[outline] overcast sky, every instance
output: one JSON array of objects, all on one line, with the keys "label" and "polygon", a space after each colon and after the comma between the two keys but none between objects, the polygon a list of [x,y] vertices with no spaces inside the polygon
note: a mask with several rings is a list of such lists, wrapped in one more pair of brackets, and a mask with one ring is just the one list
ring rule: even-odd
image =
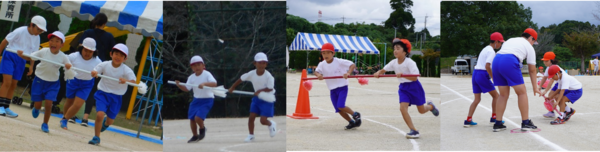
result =
[{"label": "overcast sky", "polygon": [[573,20],[580,21],[584,22],[589,21],[591,24],[598,25],[600,22],[593,17],[592,12],[593,12],[599,9],[595,6],[597,2],[589,1],[571,1],[567,2],[561,1],[518,1],[518,3],[522,4],[526,7],[530,7],[532,11],[532,21],[538,24],[539,29],[543,26],[547,27],[551,24],[559,24],[566,20]]},{"label": "overcast sky", "polygon": [[[287,3],[288,8],[287,13],[307,19],[309,22],[314,23],[318,21],[318,11],[322,10],[322,22],[332,25],[344,22],[347,24],[353,22],[357,22],[374,23],[380,25],[388,18],[392,10],[388,0],[289,0]],[[425,16],[427,15],[427,28],[432,36],[439,35],[440,33],[440,0],[413,0],[413,5],[410,9],[412,10],[412,14],[415,19],[415,31],[421,31],[424,27]],[[342,17],[346,18],[343,21]]]}]

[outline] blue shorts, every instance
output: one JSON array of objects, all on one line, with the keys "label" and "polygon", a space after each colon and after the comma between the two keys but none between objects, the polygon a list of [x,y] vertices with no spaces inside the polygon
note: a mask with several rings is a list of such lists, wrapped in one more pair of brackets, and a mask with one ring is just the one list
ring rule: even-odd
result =
[{"label": "blue shorts", "polygon": [[516,56],[512,54],[497,54],[493,60],[492,69],[494,85],[497,86],[514,86],[519,85],[524,83],[523,77],[520,68],[521,68],[521,64]]},{"label": "blue shorts", "polygon": [[409,106],[414,104],[415,105],[420,106],[425,104],[426,103],[426,99],[424,90],[420,82],[417,79],[417,81],[401,83],[399,86],[398,95],[399,93],[399,99],[400,103],[404,102],[408,102]]},{"label": "blue shorts", "polygon": [[487,71],[485,70],[475,70],[473,73],[472,79],[472,83],[473,93],[477,94],[480,93],[486,93],[495,90],[494,84],[492,83],[490,79],[491,79]]},{"label": "blue shorts", "polygon": [[339,87],[332,90],[330,90],[330,98],[334,107],[336,113],[339,112],[339,108],[344,108],[346,107],[345,104],[348,92],[348,86],[342,86],[344,87]]},{"label": "blue shorts", "polygon": [[101,90],[97,90],[94,96],[94,97],[96,101],[96,110],[97,112],[101,111],[105,112],[107,116],[111,119],[115,119],[120,110],[120,109],[122,102],[122,95],[118,95],[110,93],[105,92]]},{"label": "blue shorts", "polygon": [[40,102],[44,100],[49,100],[55,102],[57,98],[57,95],[60,89],[60,81],[55,81],[53,82],[49,81],[45,81],[36,76],[35,77],[33,81],[31,93],[31,100],[34,102]]},{"label": "blue shorts", "polygon": [[15,53],[4,50],[4,51],[0,64],[0,74],[3,74],[12,75],[12,79],[19,81],[22,77],[24,73],[26,61]]},{"label": "blue shorts", "polygon": [[569,99],[570,102],[574,104],[574,102],[581,98],[582,94],[582,89],[578,89],[580,90],[565,90],[564,95],[565,96]]},{"label": "blue shorts", "polygon": [[67,79],[66,96],[67,98],[72,99],[76,97],[78,97],[86,101],[90,93],[94,86],[95,81],[93,77],[91,80],[82,80],[75,78],[76,79],[68,80]]},{"label": "blue shorts", "polygon": [[274,116],[274,103],[270,103],[258,98],[259,97],[255,96],[252,99],[252,101],[250,111],[251,113],[255,113],[259,115],[259,116],[272,117]]},{"label": "blue shorts", "polygon": [[190,106],[188,110],[188,119],[193,120],[197,117],[202,118],[200,119],[205,120],[207,115],[212,107],[214,103],[214,98],[194,98],[192,102],[191,101]]},{"label": "blue shorts", "polygon": [[558,84],[557,81],[552,89],[552,91],[556,91],[558,88]]}]

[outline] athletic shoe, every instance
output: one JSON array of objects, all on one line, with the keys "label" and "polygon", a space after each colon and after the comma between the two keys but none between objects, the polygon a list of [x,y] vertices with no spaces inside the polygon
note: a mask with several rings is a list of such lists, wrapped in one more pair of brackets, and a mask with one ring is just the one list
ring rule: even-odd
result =
[{"label": "athletic shoe", "polygon": [[94,136],[93,139],[88,142],[88,144],[97,145],[101,144],[100,143],[100,138],[96,136]]},{"label": "athletic shoe", "polygon": [[89,126],[88,125],[88,120],[86,119],[82,119],[81,125],[85,127]]},{"label": "athletic shoe", "polygon": [[345,125],[345,130],[354,129],[355,129],[356,125],[354,124],[356,123],[350,122],[349,123],[346,127]]},{"label": "athletic shoe", "polygon": [[543,115],[543,117],[548,118],[554,118],[555,117],[555,113],[552,111],[549,112]]},{"label": "athletic shoe", "polygon": [[499,124],[494,124],[493,129],[494,132],[497,132],[501,131],[506,130],[506,126],[502,124],[498,125]]},{"label": "athletic shoe", "polygon": [[0,106],[0,116],[6,116],[5,108],[2,106]]},{"label": "athletic shoe", "polygon": [[66,130],[68,130],[67,123],[68,120],[66,119],[61,119],[60,122],[61,129],[62,128]]},{"label": "athletic shoe", "polygon": [[204,128],[199,129],[199,137],[198,135],[199,140],[201,140],[205,137],[206,127]]},{"label": "athletic shoe", "polygon": [[269,121],[271,122],[271,126],[267,127],[269,128],[270,136],[273,137],[277,134],[277,132],[276,125],[277,125],[274,121],[270,120]]},{"label": "athletic shoe", "polygon": [[566,120],[564,119],[562,119],[558,117],[556,119],[550,122],[551,125],[555,125],[564,124]]},{"label": "athletic shoe", "polygon": [[575,113],[575,110],[573,108],[569,108],[571,109],[571,112],[566,112],[565,115],[567,115],[563,118],[566,118],[563,120],[567,121],[570,120],[571,116]]},{"label": "athletic shoe", "polygon": [[416,139],[420,137],[418,136],[420,136],[418,131],[410,129],[412,130],[407,134],[406,133],[406,138],[409,139]]},{"label": "athletic shoe", "polygon": [[[495,118],[490,118],[490,124],[495,124],[496,120]],[[506,123],[504,122],[506,121],[502,121],[502,124]]]},{"label": "athletic shoe", "polygon": [[361,118],[361,114],[359,112],[355,111],[353,115],[353,118],[355,122],[355,126],[358,127],[360,127],[362,122]]},{"label": "athletic shoe", "polygon": [[102,127],[101,132],[103,132],[110,126],[106,126],[105,123],[107,118],[105,117],[102,123]]},{"label": "athletic shoe", "polygon": [[33,118],[37,118],[39,116],[40,110],[33,108],[32,110],[32,114]]},{"label": "athletic shoe", "polygon": [[254,135],[248,135],[246,139],[245,138],[245,142],[252,142],[254,139]]},{"label": "athletic shoe", "polygon": [[73,123],[75,124],[76,122],[77,117],[75,116],[71,118],[68,120],[68,122]]},{"label": "athletic shoe", "polygon": [[7,117],[14,118],[18,117],[18,114],[14,112],[8,108],[5,108],[5,112]]},{"label": "athletic shoe", "polygon": [[200,141],[200,138],[197,136],[193,136],[190,140],[189,139],[187,143],[195,143]]},{"label": "athletic shoe", "polygon": [[537,125],[536,127],[531,120],[529,120],[529,124],[523,124],[522,122],[522,126],[521,130],[523,131],[527,131],[535,129],[537,129]]},{"label": "athletic shoe", "polygon": [[433,103],[434,102],[429,102],[426,104],[431,105],[432,105],[433,108],[430,110],[433,114],[434,116],[438,116],[439,115],[439,111]]},{"label": "athletic shoe", "polygon": [[464,122],[464,126],[465,128],[469,128],[469,127],[477,125],[477,123],[472,121],[469,121],[465,120]]},{"label": "athletic shoe", "polygon": [[41,127],[41,130],[46,133],[48,133],[49,132],[48,125],[49,124],[43,123]]}]

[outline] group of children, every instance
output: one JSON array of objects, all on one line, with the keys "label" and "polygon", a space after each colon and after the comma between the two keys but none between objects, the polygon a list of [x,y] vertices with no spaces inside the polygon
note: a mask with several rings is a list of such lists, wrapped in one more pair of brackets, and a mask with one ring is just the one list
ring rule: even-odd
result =
[{"label": "group of children", "polygon": [[[513,88],[518,96],[518,102],[522,120],[521,130],[525,131],[537,128],[529,118],[528,113],[528,100],[526,90],[521,72],[522,61],[526,58],[528,69],[531,74],[536,72],[535,50],[532,46],[537,43],[537,32],[529,27],[522,33],[521,37],[511,38],[505,42],[501,34],[497,32],[493,33],[490,37],[490,45],[486,46],[480,53],[478,60],[472,79],[473,92],[475,96],[474,102],[471,105],[467,119],[464,122],[464,127],[470,127],[478,124],[471,119],[474,111],[481,99],[481,93],[489,93],[492,97],[492,115],[490,123],[494,124],[493,129],[494,132],[505,130],[506,128],[502,119],[510,92],[510,87]],[[558,60],[553,52],[546,52],[542,60],[547,68],[544,74],[540,74],[544,67],[539,67],[540,72],[535,76],[531,75],[530,77],[534,93],[542,96],[548,93],[549,89],[547,89],[542,93],[540,88],[545,88],[548,84],[552,85],[554,81],[558,81],[551,90],[548,99],[554,99],[554,107],[559,105],[561,113],[555,120],[549,122],[553,125],[566,123],[576,111],[568,106],[564,103],[569,102],[573,103],[581,97],[582,93],[582,84],[563,70],[558,65]],[[553,111],[549,111],[544,117],[551,118],[555,116]],[[499,96],[494,86],[498,87],[500,93]],[[493,50],[501,48],[497,53]],[[550,82],[545,82],[548,78]]]},{"label": "group of children", "polygon": [[[13,118],[19,115],[9,109],[10,99],[18,82],[21,78],[24,71],[26,61],[30,61],[30,71],[28,75],[32,75],[33,62],[38,59],[27,57],[26,55],[40,58],[62,64],[67,71],[74,67],[80,69],[91,71],[91,74],[77,73],[74,79],[68,80],[67,89],[67,100],[64,117],[60,121],[60,127],[67,130],[67,120],[74,116],[88,97],[94,85],[94,79],[99,74],[120,79],[117,81],[103,79],[99,81],[98,89],[95,93],[97,115],[96,119],[95,136],[87,143],[96,145],[100,144],[100,133],[106,130],[113,122],[120,109],[123,94],[127,91],[127,82],[135,83],[136,76],[129,67],[123,64],[128,55],[128,49],[125,45],[120,43],[114,46],[110,54],[113,60],[102,62],[96,56],[96,41],[91,38],[85,38],[82,44],[83,50],[67,55],[60,51],[65,41],[65,35],[58,30],[48,35],[50,47],[38,50],[40,43],[39,35],[46,31],[46,20],[42,17],[37,15],[32,18],[30,26],[19,27],[7,35],[0,45],[0,50],[4,50],[2,60],[0,64],[0,72],[3,76],[3,82],[0,91],[0,100],[3,104],[0,108],[0,114]],[[45,111],[41,131],[49,133],[48,121],[49,121],[52,104],[56,99],[61,84],[58,80],[60,75],[59,70],[62,66],[42,60],[37,66],[32,87],[31,100],[34,105],[32,112],[33,119],[38,117],[42,106],[42,101],[45,101]],[[17,53],[9,52],[4,49],[16,50]]]},{"label": "group of children", "polygon": [[[209,71],[205,70],[205,64],[202,58],[196,55],[191,58],[190,65],[194,73],[188,77],[186,84],[196,86],[198,87],[192,87],[185,85],[181,85],[180,81],[176,80],[176,85],[183,91],[194,91],[193,99],[188,110],[188,118],[190,121],[190,128],[193,134],[192,138],[187,143],[195,143],[205,138],[206,134],[206,129],[204,121],[206,117],[213,105],[214,101],[214,94],[211,88],[205,88],[208,87],[217,87],[217,81]],[[273,137],[277,134],[276,123],[268,118],[274,116],[274,102],[268,102],[257,97],[259,93],[264,92],[271,94],[275,93],[274,84],[275,79],[267,69],[268,59],[266,54],[259,52],[254,57],[254,61],[253,63],[256,69],[248,72],[244,74],[229,88],[228,92],[232,93],[236,87],[244,81],[248,81],[252,83],[255,93],[251,103],[249,120],[248,122],[249,134],[245,140],[245,142],[250,142],[254,141],[254,122],[256,117],[260,117],[260,123],[268,127],[271,137]],[[199,128],[198,132],[195,130]]]}]

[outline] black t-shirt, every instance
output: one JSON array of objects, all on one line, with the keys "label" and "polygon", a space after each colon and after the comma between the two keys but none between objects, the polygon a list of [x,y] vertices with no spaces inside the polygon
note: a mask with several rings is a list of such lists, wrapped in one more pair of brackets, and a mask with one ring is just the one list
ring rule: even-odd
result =
[{"label": "black t-shirt", "polygon": [[83,40],[88,37],[93,38],[96,42],[96,51],[98,55],[98,56],[102,61],[106,61],[111,60],[110,53],[111,49],[115,46],[116,43],[113,35],[110,33],[100,29],[89,29],[85,31],[84,31],[79,41],[79,44],[82,44]]}]

